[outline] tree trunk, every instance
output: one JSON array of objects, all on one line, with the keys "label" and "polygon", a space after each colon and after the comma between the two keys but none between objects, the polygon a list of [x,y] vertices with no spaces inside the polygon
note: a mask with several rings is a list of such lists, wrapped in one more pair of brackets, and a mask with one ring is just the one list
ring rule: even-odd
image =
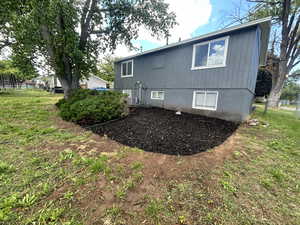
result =
[{"label": "tree trunk", "polygon": [[275,108],[277,108],[278,107],[280,98],[284,84],[285,80],[286,80],[286,76],[288,73],[287,62],[286,60],[282,60],[279,64],[279,72],[278,77],[276,80],[272,80],[274,83],[274,81],[277,83],[273,84],[272,83],[272,87],[268,100],[268,107]]},{"label": "tree trunk", "polygon": [[269,97],[268,97],[265,103],[265,105],[263,115],[266,115],[268,110],[268,105]]},{"label": "tree trunk", "polygon": [[271,90],[268,101],[268,107],[274,108],[278,107],[281,94],[281,88],[279,91],[275,89]]},{"label": "tree trunk", "polygon": [[[61,84],[64,91],[64,98],[67,99],[69,98],[72,91],[79,88],[79,79],[71,75],[67,76],[58,76],[59,79]],[[70,78],[72,79],[67,79]]]},{"label": "tree trunk", "polygon": [[268,106],[274,108],[274,107],[278,107],[280,98],[284,84],[285,81],[287,77],[288,71],[289,73],[288,62],[288,55],[287,51],[289,42],[289,20],[290,8],[291,0],[283,0],[282,5],[281,20],[282,18],[282,28],[281,33],[282,37],[280,45],[280,57],[278,77],[274,80],[272,79],[273,83],[275,80],[275,84],[272,84],[272,88],[270,93],[268,102]]}]

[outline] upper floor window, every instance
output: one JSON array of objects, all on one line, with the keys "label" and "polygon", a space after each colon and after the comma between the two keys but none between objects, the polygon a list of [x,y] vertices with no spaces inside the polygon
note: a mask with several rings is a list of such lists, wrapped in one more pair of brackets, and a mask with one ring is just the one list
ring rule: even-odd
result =
[{"label": "upper floor window", "polygon": [[129,60],[129,61],[122,62],[121,65],[121,77],[132,77],[133,75],[133,60]]},{"label": "upper floor window", "polygon": [[192,70],[196,69],[200,69],[218,67],[222,67],[226,66],[226,58],[227,54],[228,44],[229,37],[228,36],[223,38],[213,40],[206,42],[201,43],[193,45],[193,53]]}]

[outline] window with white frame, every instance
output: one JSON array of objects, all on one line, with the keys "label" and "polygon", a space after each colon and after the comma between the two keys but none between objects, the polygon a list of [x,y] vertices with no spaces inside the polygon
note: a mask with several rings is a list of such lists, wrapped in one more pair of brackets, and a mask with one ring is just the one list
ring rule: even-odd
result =
[{"label": "window with white frame", "polygon": [[121,65],[121,77],[132,77],[133,75],[133,60],[129,60],[129,61],[122,62]]},{"label": "window with white frame", "polygon": [[216,110],[217,108],[218,96],[218,92],[216,91],[194,91],[193,100],[193,108],[197,109]]},{"label": "window with white frame", "polygon": [[226,58],[227,54],[228,44],[229,37],[228,36],[223,38],[213,40],[206,42],[200,43],[193,46],[192,70],[197,69],[209,68],[226,66]]},{"label": "window with white frame", "polygon": [[122,92],[123,94],[127,94],[128,96],[128,98],[132,98],[132,90],[128,89],[124,89]]},{"label": "window with white frame", "polygon": [[164,91],[151,91],[151,99],[160,100],[164,100]]}]

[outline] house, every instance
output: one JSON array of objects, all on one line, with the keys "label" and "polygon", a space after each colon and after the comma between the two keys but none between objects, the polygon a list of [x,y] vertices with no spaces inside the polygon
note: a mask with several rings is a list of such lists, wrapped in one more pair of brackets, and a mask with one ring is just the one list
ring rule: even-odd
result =
[{"label": "house", "polygon": [[260,65],[265,65],[270,29],[270,17],[231,27],[204,35],[137,54],[126,58],[122,58],[115,62],[115,89],[128,94],[129,103],[135,105],[152,106],[215,117],[233,121],[242,121],[246,119],[251,112],[258,69]]},{"label": "house", "polygon": [[109,82],[105,80],[104,80],[99,77],[92,75],[87,79],[83,79],[85,80],[80,81],[80,84],[85,86],[85,87],[89,89],[102,88],[108,88],[109,86]]},{"label": "house", "polygon": [[[109,88],[107,87],[111,84],[109,82],[98,77],[94,75],[90,75],[88,79],[84,79],[80,81],[80,86],[83,88],[93,89],[98,88]],[[50,76],[49,75],[46,83],[47,89],[52,92],[63,92],[63,90],[60,82],[58,78],[53,75]]]}]

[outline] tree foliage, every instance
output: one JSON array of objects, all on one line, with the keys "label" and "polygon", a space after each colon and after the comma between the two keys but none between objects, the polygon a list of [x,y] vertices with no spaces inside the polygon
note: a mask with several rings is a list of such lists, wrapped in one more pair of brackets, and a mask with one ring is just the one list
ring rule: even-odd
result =
[{"label": "tree foliage", "polygon": [[255,96],[258,97],[263,97],[268,96],[271,90],[272,86],[272,77],[271,73],[266,70],[262,69],[259,69],[257,76],[256,86],[255,91]]},{"label": "tree foliage", "polygon": [[2,45],[8,44],[12,49],[15,56],[26,61],[37,63],[37,58],[44,57],[55,72],[63,87],[67,97],[71,90],[79,87],[79,80],[89,75],[95,68],[99,53],[103,53],[107,51],[113,51],[117,45],[123,43],[132,48],[131,40],[137,38],[139,29],[142,26],[146,27],[155,36],[169,36],[169,29],[175,25],[175,14],[168,11],[168,5],[161,0],[86,0],[2,0],[0,4],[1,13],[0,16],[1,25],[0,36],[2,39]]},{"label": "tree foliage", "polygon": [[300,53],[299,43],[300,39],[300,31],[299,27],[300,23],[300,0],[284,0],[280,1],[276,0],[248,0],[249,2],[253,2],[258,3],[249,11],[248,18],[249,20],[253,20],[270,16],[272,17],[273,33],[274,44],[277,45],[278,53],[277,53],[279,57],[285,56],[285,60],[287,60],[288,71],[291,71],[294,67],[300,63],[299,59]]},{"label": "tree foliage", "polygon": [[[273,42],[275,46],[277,42],[278,44],[279,54],[278,52],[279,62],[279,69],[278,73],[273,73],[273,83],[271,92],[269,96],[269,106],[274,107],[278,106],[279,101],[283,88],[285,82],[288,76],[287,76],[295,66],[297,66],[300,62],[299,55],[300,57],[300,34],[299,30],[300,20],[300,2],[297,0],[283,0],[281,1],[269,0],[267,1],[261,1],[256,5],[256,9],[252,15],[250,13],[250,17],[259,17],[267,15],[272,16],[273,21],[274,25],[274,29],[278,30],[279,36],[274,35],[274,39]],[[275,50],[271,51],[275,54]]]},{"label": "tree foliage", "polygon": [[23,81],[31,79],[37,76],[37,73],[34,68],[27,65],[26,68],[21,67],[21,68],[17,66],[17,63],[11,60],[4,60],[0,61],[0,75],[3,76],[13,76],[20,81]]},{"label": "tree foliage", "polygon": [[278,106],[281,93],[288,74],[300,63],[300,31],[299,27],[300,23],[300,0],[248,0],[246,1],[254,4],[242,18],[238,18],[237,22],[242,22],[262,18],[268,16],[272,16],[272,26],[273,24],[271,52],[279,59],[279,67],[278,72],[272,72],[272,89],[270,93],[268,102],[269,106],[274,107]]},{"label": "tree foliage", "polygon": [[117,59],[109,55],[103,58],[97,66],[97,68],[93,74],[107,81],[112,82],[114,81],[115,74],[114,65],[114,61]]},{"label": "tree foliage", "polygon": [[298,82],[297,84],[297,79],[288,79],[285,84],[282,92],[281,99],[293,101],[297,100],[297,98],[300,93],[300,85]]}]

